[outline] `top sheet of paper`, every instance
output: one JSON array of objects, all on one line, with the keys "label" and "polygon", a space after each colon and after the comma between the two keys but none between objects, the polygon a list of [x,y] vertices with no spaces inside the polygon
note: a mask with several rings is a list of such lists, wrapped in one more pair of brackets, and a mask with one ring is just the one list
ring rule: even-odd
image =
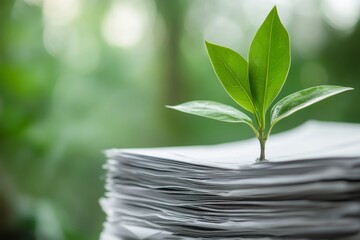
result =
[{"label": "top sheet of paper", "polygon": [[[266,156],[272,162],[278,162],[307,159],[334,158],[360,157],[360,124],[350,123],[340,123],[326,122],[310,121],[290,131],[270,136],[266,148]],[[236,169],[246,165],[253,164],[258,156],[260,151],[258,140],[256,138],[237,142],[206,146],[173,147],[138,149],[111,149],[106,151],[106,155],[110,158],[120,155],[136,155],[140,157],[150,157],[174,160],[193,164],[223,168]]]}]

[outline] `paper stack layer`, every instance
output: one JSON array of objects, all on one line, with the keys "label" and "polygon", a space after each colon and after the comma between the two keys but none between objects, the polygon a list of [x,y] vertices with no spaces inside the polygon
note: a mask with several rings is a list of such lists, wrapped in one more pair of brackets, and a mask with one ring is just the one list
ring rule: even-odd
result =
[{"label": "paper stack layer", "polygon": [[142,149],[111,149],[106,151],[107,161],[106,195],[100,202],[107,215],[101,240],[156,240],[165,239],[174,240],[207,239],[211,240],[242,239],[262,240],[269,239],[329,239],[360,240],[360,124],[318,122],[312,121],[290,131],[272,136],[269,140],[267,148],[269,161],[262,163],[254,163],[260,148],[257,139],[211,146],[200,146]]}]

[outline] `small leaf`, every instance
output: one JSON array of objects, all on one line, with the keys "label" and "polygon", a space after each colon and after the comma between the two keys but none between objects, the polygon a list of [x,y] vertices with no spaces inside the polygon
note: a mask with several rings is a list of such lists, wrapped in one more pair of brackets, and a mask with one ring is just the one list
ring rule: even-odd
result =
[{"label": "small leaf", "polygon": [[250,85],[254,102],[257,107],[260,116],[264,118],[266,111],[280,91],[286,79],[290,65],[290,43],[288,34],[281,22],[278,16],[276,7],[274,7],[261,26],[255,36],[250,48],[249,57],[249,77]]},{"label": "small leaf", "polygon": [[193,101],[174,106],[167,106],[167,107],[183,112],[191,114],[209,118],[225,122],[241,123],[252,124],[252,120],[248,116],[237,109],[230,106],[215,102],[211,101]]},{"label": "small leaf", "polygon": [[205,41],[208,52],[211,61],[214,69],[220,81],[227,92],[239,105],[250,112],[254,113],[253,101],[252,99],[248,77],[248,63],[241,55],[234,51],[228,48],[219,46]]},{"label": "small leaf", "polygon": [[335,86],[327,85],[321,85],[323,86],[318,86],[305,89],[294,93],[284,98],[275,104],[272,109],[271,114],[271,125],[273,125],[280,120],[304,108],[322,100],[345,91],[352,90],[352,88],[346,87]]}]

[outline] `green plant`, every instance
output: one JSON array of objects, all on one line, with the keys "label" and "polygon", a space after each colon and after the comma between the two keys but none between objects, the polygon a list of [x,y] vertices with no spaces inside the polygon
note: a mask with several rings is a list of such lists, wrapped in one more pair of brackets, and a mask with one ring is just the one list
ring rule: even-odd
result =
[{"label": "green plant", "polygon": [[[256,126],[252,119],[244,113],[237,109],[220,103],[209,101],[195,101],[189,102],[175,106],[166,106],[184,112],[226,122],[243,123],[247,124],[254,132],[260,143],[260,154],[259,161],[265,160],[265,146],[274,125],[282,119],[306,107],[331,96],[352,89],[347,87],[325,85],[308,88],[292,94],[279,101],[272,107],[270,115],[270,121],[265,118],[267,111],[272,103],[279,93],[287,77],[290,66],[290,42],[288,34],[286,30],[279,19],[276,7],[274,7],[260,27],[253,40],[250,49],[248,62],[240,55],[236,52],[228,48],[205,42],[212,65],[220,81],[227,92],[232,98],[237,103],[243,108],[254,115]],[[270,123],[267,127],[267,121]]]}]

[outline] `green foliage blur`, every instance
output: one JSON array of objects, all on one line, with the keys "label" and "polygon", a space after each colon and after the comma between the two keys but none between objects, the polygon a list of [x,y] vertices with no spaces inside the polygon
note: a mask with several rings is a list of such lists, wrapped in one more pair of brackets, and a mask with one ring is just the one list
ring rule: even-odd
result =
[{"label": "green foliage blur", "polygon": [[360,54],[360,1],[315,0],[295,1],[275,1],[246,0],[240,1],[218,0],[125,0],[1,0],[0,6],[0,239],[34,239],[38,240],[65,239],[81,240],[98,239],[105,216],[98,202],[104,193],[104,171],[102,167],[105,161],[102,151],[107,148],[144,147],[179,145],[212,144],[249,138],[253,134],[246,126],[221,123],[175,112],[163,107],[195,99],[210,99],[232,105],[232,101],[223,90],[213,71],[204,46],[204,39],[238,50],[244,57],[257,28],[269,10],[276,4],[291,38],[292,66],[285,86],[278,99],[301,89],[322,84],[331,84],[352,87],[356,90],[317,104],[285,120],[275,128],[274,132],[282,131],[298,125],[309,119],[335,121],[360,122],[360,70],[358,58]]}]

